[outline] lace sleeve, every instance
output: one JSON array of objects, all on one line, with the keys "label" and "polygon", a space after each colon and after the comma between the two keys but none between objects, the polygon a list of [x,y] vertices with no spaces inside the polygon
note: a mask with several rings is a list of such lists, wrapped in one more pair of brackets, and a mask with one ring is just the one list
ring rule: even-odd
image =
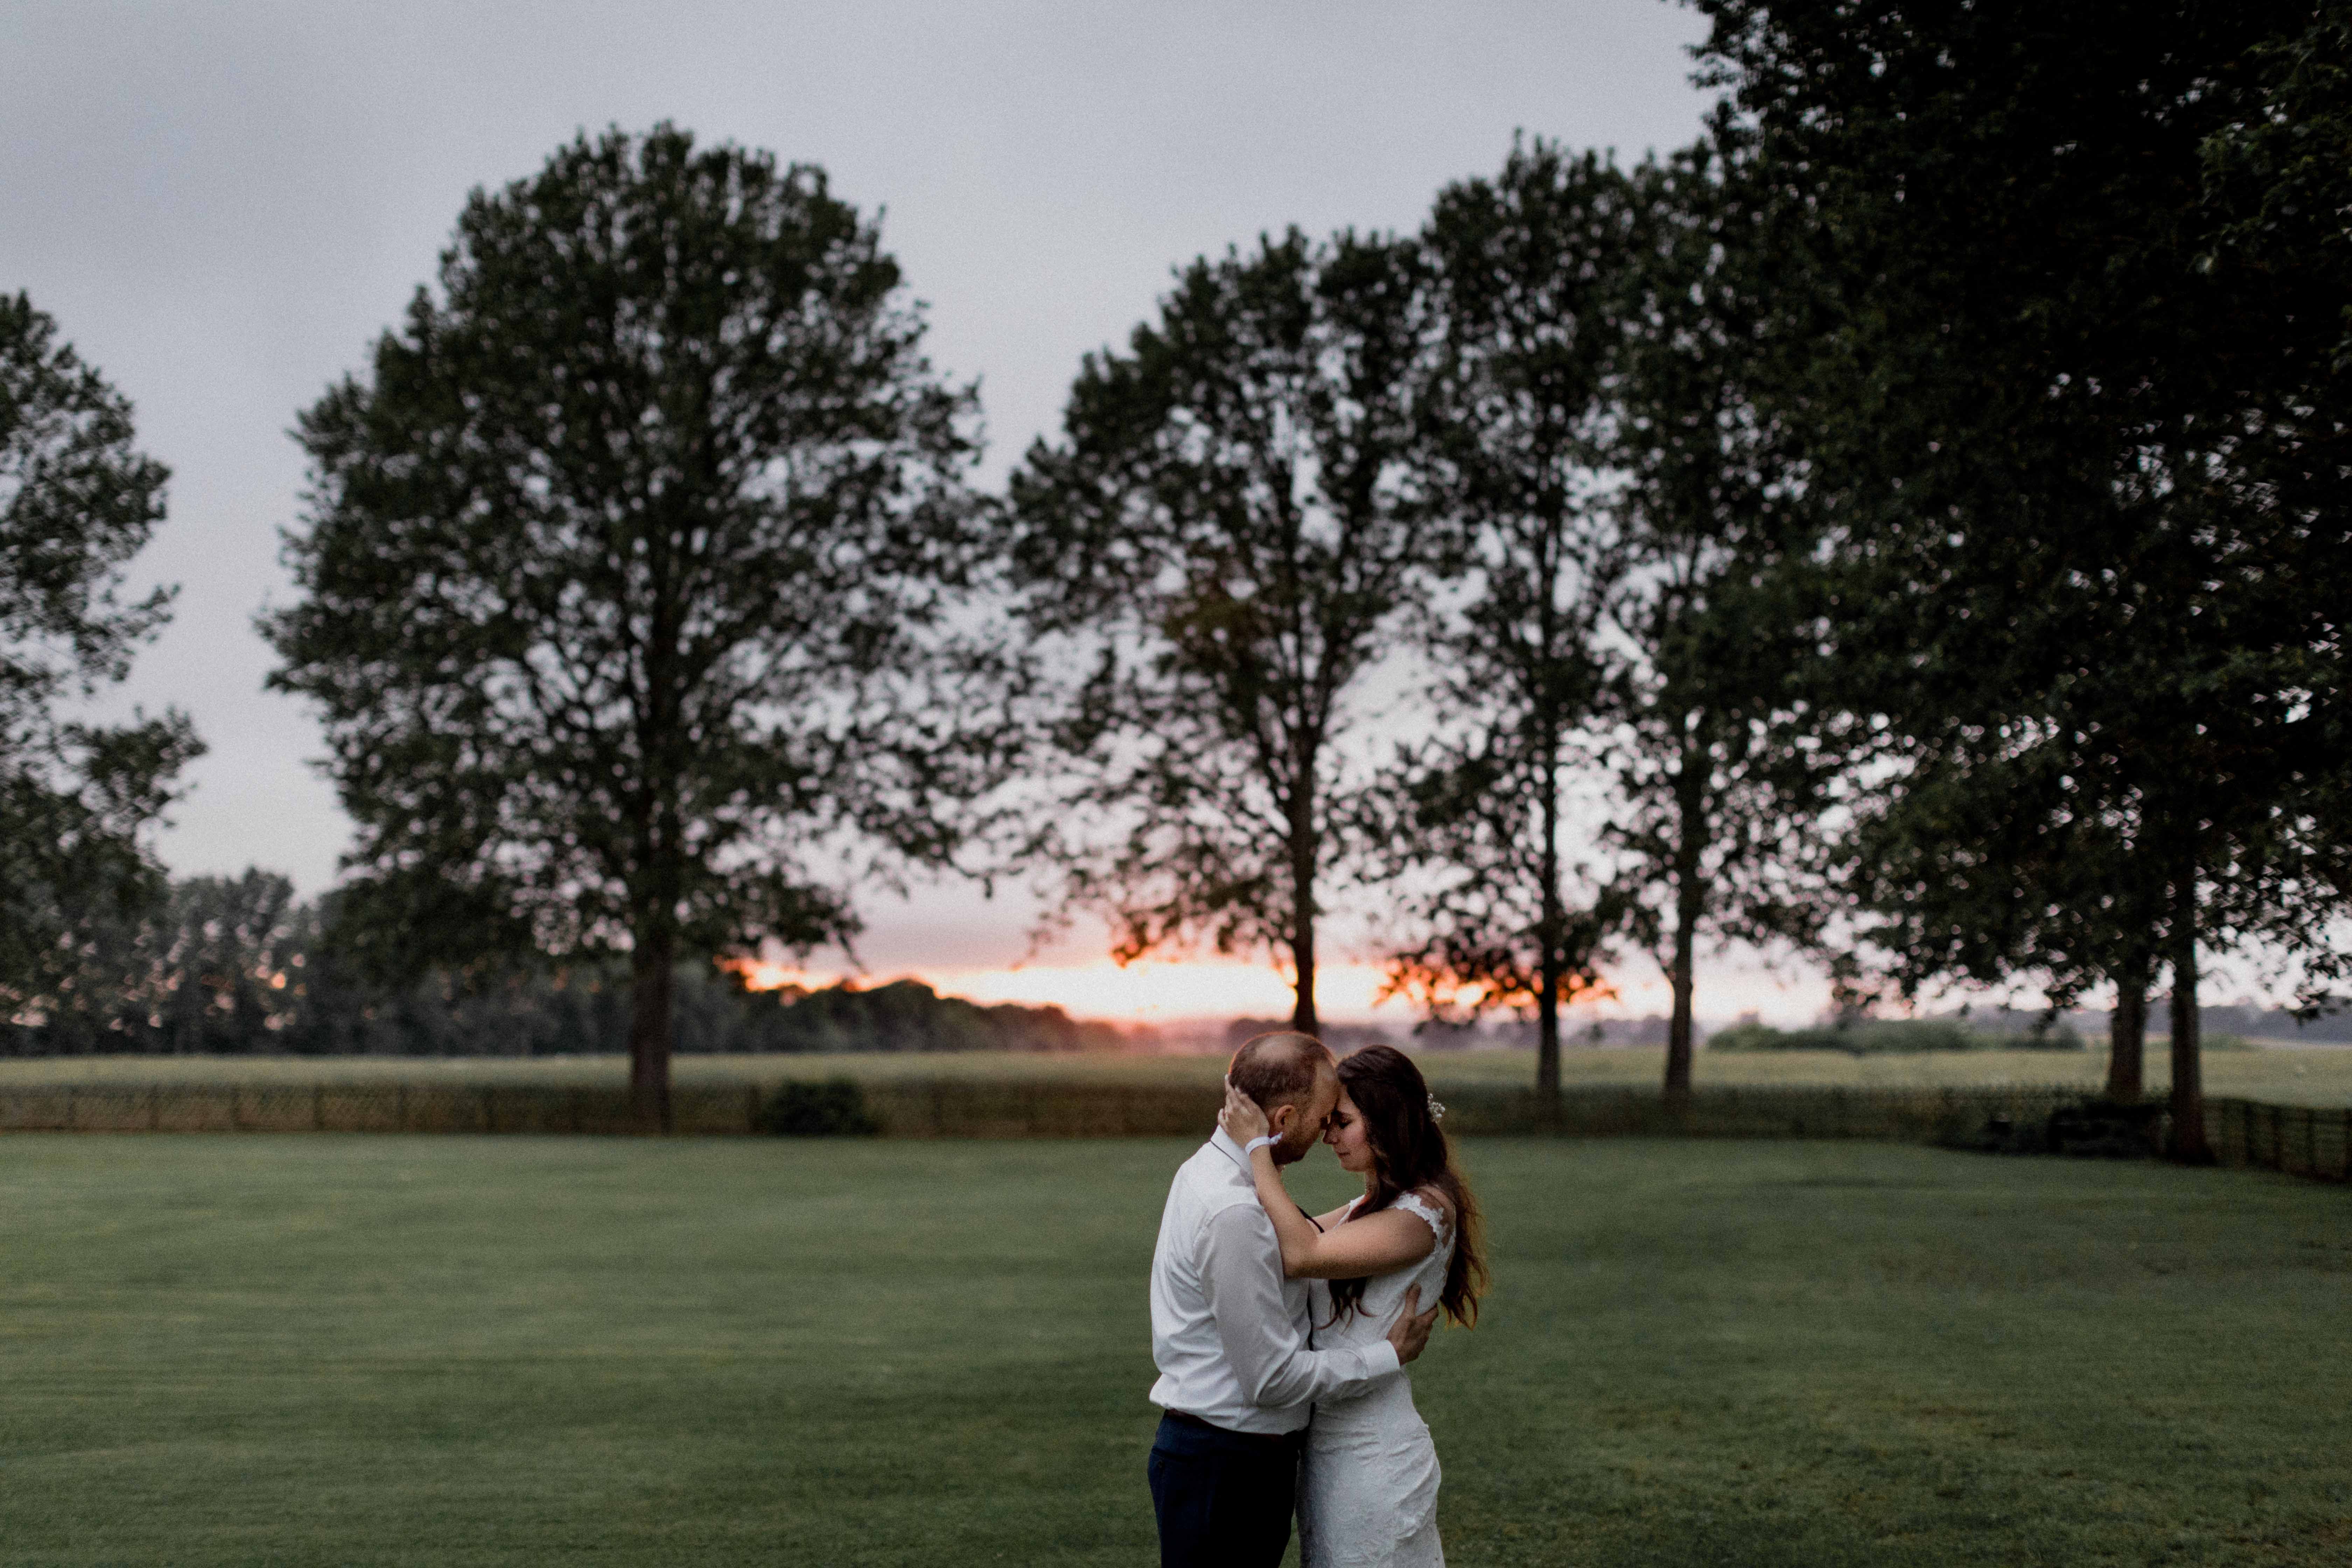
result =
[{"label": "lace sleeve", "polygon": [[1447,1240],[1448,1227],[1444,1212],[1435,1205],[1422,1197],[1416,1193],[1408,1192],[1397,1195],[1391,1205],[1394,1209],[1413,1214],[1424,1221],[1432,1229],[1441,1246]]}]

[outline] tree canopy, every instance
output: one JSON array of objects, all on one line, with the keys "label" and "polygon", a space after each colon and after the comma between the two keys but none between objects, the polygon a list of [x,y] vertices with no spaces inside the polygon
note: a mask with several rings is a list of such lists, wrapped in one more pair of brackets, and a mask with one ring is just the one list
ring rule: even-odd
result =
[{"label": "tree canopy", "polygon": [[1459,999],[1476,1011],[1509,1005],[1536,1015],[1539,1093],[1559,1093],[1560,1005],[1594,989],[1617,908],[1579,879],[1572,817],[1591,767],[1590,731],[1612,668],[1600,628],[1622,565],[1613,492],[1603,477],[1614,408],[1612,384],[1638,232],[1633,182],[1604,160],[1540,142],[1516,146],[1497,176],[1458,182],[1440,193],[1424,230],[1436,343],[1419,455],[1435,528],[1450,531],[1465,577],[1459,605],[1422,605],[1434,733],[1402,746],[1387,791],[1397,817],[1378,855],[1419,886],[1404,905],[1423,939],[1392,959],[1392,982],[1444,1015]]},{"label": "tree canopy", "polygon": [[1192,262],[1126,352],[1089,354],[1072,388],[1060,440],[1035,445],[1011,484],[1024,622],[1064,647],[1076,677],[1053,727],[1062,772],[1028,854],[1065,876],[1067,899],[1109,916],[1121,958],[1203,936],[1221,951],[1273,951],[1287,960],[1296,991],[1295,1027],[1312,1031],[1323,887],[1351,847],[1341,790],[1366,674],[1439,552],[1414,476],[1426,351],[1422,256],[1411,241],[1344,234],[1318,246],[1295,230],[1252,251]]},{"label": "tree canopy", "polygon": [[1824,700],[1866,721],[1851,759],[1870,781],[1880,844],[1942,849],[1889,881],[1865,843],[1864,903],[1901,905],[1889,926],[1911,967],[2046,965],[2065,989],[2087,965],[2128,968],[2154,918],[2174,981],[2174,1129],[2189,1156],[2203,1145],[2196,1058],[2196,954],[2259,928],[2289,945],[2326,947],[2325,823],[2341,802],[2342,598],[2323,591],[2347,554],[2340,483],[2289,487],[2257,460],[2290,448],[2306,464],[2328,419],[2294,349],[2326,321],[2309,295],[2210,263],[2219,229],[2207,172],[2212,147],[2252,113],[2264,52],[2301,29],[2308,6],[1901,6],[1836,0],[1711,0],[1711,55],[1780,276],[1778,378],[1767,394],[1802,452],[1806,500],[1828,540],[1818,628],[1840,691]]},{"label": "tree canopy", "polygon": [[124,569],[163,518],[167,468],[137,449],[131,404],[57,336],[56,323],[22,294],[0,298],[0,1003],[6,1013],[55,1006],[60,986],[69,987],[107,921],[152,897],[159,873],[141,836],[173,799],[177,772],[202,751],[190,722],[177,711],[110,726],[68,717],[71,704],[124,679],[136,649],[163,624],[173,595],[166,587],[127,599]]},{"label": "tree canopy", "polygon": [[437,280],[375,346],[370,376],[344,380],[301,416],[299,437],[311,461],[311,504],[286,547],[302,597],[264,623],[284,661],[272,683],[313,700],[326,721],[331,773],[359,831],[341,911],[350,945],[385,975],[521,957],[629,952],[634,973],[633,1079],[647,1115],[665,1113],[674,961],[845,941],[859,922],[824,858],[845,841],[931,863],[954,852],[954,814],[987,772],[986,709],[951,688],[978,666],[948,656],[944,618],[975,567],[982,524],[962,487],[977,451],[973,395],[937,374],[919,351],[923,327],[873,223],[831,194],[823,172],[665,126],[574,141],[531,177],[468,198]]}]

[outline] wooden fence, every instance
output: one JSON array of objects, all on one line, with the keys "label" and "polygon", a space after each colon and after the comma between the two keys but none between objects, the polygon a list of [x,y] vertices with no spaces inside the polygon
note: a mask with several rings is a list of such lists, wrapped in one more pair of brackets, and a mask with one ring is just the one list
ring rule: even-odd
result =
[{"label": "wooden fence", "polygon": [[2352,1183],[2352,1110],[2286,1106],[2231,1098],[2211,1098],[2206,1101],[2208,1137],[2222,1164],[2270,1169],[2318,1179]]},{"label": "wooden fence", "polygon": [[[0,1088],[0,1131],[331,1131],[623,1134],[642,1131],[625,1088],[530,1085],[326,1084],[309,1086],[195,1085]],[[1651,1089],[1576,1087],[1550,1105],[1525,1089],[1444,1088],[1448,1130],[1464,1135],[1667,1136],[1714,1138],[1837,1138],[1964,1143],[1998,1118],[2023,1127],[2086,1099],[2081,1089],[2056,1087],[1962,1089],[1704,1088],[1677,1113]],[[864,1084],[864,1107],[887,1138],[1063,1138],[1202,1135],[1213,1122],[1222,1094],[1207,1086],[982,1081],[940,1079]],[[2208,1100],[2209,1136],[2223,1163],[2352,1182],[2352,1112],[2216,1099]],[[774,1086],[680,1086],[672,1090],[673,1131],[689,1135],[743,1135],[760,1131],[761,1109]]]},{"label": "wooden fence", "polygon": [[[641,1130],[625,1089],[526,1085],[322,1084],[306,1087],[224,1084],[176,1084],[152,1086],[50,1086],[0,1089],[0,1131],[268,1131],[627,1133]],[[751,1131],[764,1091],[757,1086],[678,1089],[673,1091],[674,1129],[680,1133],[743,1133]]]},{"label": "wooden fence", "polygon": [[[530,1085],[397,1084],[53,1086],[0,1089],[0,1131],[367,1131],[625,1133],[640,1131],[625,1088]],[[2022,1120],[2081,1097],[2066,1089],[1914,1090],[1820,1089],[1703,1089],[1684,1113],[1669,1113],[1654,1089],[1580,1088],[1549,1106],[1529,1090],[1485,1088],[1444,1089],[1450,1131],[1466,1134],[1664,1135],[1729,1137],[1845,1137],[1926,1141],[1966,1133],[1997,1114]],[[885,1136],[1051,1138],[1198,1134],[1213,1123],[1222,1092],[1207,1086],[982,1081],[940,1079],[863,1084],[863,1103]],[[746,1134],[756,1131],[770,1086],[678,1086],[672,1093],[674,1131],[685,1134]]]}]

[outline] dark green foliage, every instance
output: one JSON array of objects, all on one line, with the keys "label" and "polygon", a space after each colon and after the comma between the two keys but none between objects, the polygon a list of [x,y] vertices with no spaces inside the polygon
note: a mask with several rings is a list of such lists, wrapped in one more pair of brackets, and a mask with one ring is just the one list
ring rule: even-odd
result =
[{"label": "dark green foliage", "polygon": [[2087,1048],[2081,1036],[2066,1026],[2021,1036],[1980,1034],[1957,1021],[1942,1019],[1858,1019],[1807,1028],[1782,1030],[1754,1022],[1741,1023],[1711,1034],[1706,1042],[1708,1051],[1775,1050],[1835,1050],[1856,1056],[1937,1051],[1995,1050],[2043,1050],[2078,1052]]},{"label": "dark green foliage", "polygon": [[960,742],[989,710],[957,689],[940,631],[949,595],[974,565],[975,519],[961,484],[975,455],[972,395],[939,378],[919,351],[923,326],[874,225],[830,194],[823,173],[660,125],[645,136],[581,137],[529,180],[468,198],[434,291],[419,290],[402,327],[376,342],[370,375],[343,382],[301,416],[299,437],[313,465],[310,514],[287,548],[303,597],[263,624],[285,661],[272,683],[312,699],[325,720],[333,776],[360,833],[338,915],[343,946],[375,976],[483,973],[499,963],[631,954],[636,1082],[651,1110],[665,1092],[673,964],[690,958],[840,942],[858,924],[845,895],[818,868],[844,835],[935,863],[954,848],[953,805],[975,792],[982,756]]},{"label": "dark green foliage", "polygon": [[1360,686],[1441,546],[1415,479],[1427,302],[1420,251],[1409,242],[1345,234],[1317,246],[1294,230],[1250,253],[1193,261],[1126,351],[1088,355],[1073,387],[1060,440],[1034,445],[1011,485],[1024,623],[1059,646],[1076,678],[1053,730],[1062,773],[1027,856],[1062,878],[1070,903],[1106,914],[1123,957],[1202,938],[1219,950],[1276,952],[1294,971],[1297,1027],[1313,1029],[1320,886],[1352,850],[1344,739],[1362,715]]},{"label": "dark green foliage", "polygon": [[814,1083],[787,1082],[778,1088],[761,1106],[757,1130],[763,1132],[786,1136],[874,1136],[880,1128],[865,1107],[862,1089],[853,1079],[838,1078]]},{"label": "dark green foliage", "polygon": [[2340,392],[2315,371],[2314,345],[2336,334],[2342,300],[2222,251],[2230,148],[2296,91],[2276,67],[2313,22],[2309,4],[1896,6],[1870,0],[1707,0],[1739,178],[1764,216],[1758,249],[1778,270],[1765,400],[1805,463],[1804,501],[1835,545],[1813,601],[1830,680],[1814,694],[1866,788],[1848,884],[1903,986],[1933,975],[2039,971],[2063,998],[2101,976],[2174,973],[2174,1127],[2186,1158],[2201,1157],[2194,1005],[2199,952],[2259,932],[2323,981],[2345,962],[2328,926],[2346,901],[2344,574],[2352,556]]},{"label": "dark green foliage", "polygon": [[[483,1058],[626,1053],[632,1028],[632,978],[626,964],[610,960],[472,976],[441,971],[388,984],[373,979],[336,941],[338,892],[316,902],[297,901],[285,877],[251,869],[238,879],[198,878],[173,882],[145,909],[89,922],[77,962],[36,1022],[0,1025],[0,1055],[278,1055]],[[677,1050],[691,1053],[1118,1050],[1127,1039],[1113,1025],[1075,1021],[1057,1006],[981,1005],[908,980],[864,990],[848,984],[814,992],[747,992],[735,975],[708,963],[680,963],[670,979],[671,1027]]]},{"label": "dark green foliage", "polygon": [[250,869],[238,878],[201,877],[171,882],[151,904],[127,913],[112,910],[92,922],[73,971],[61,981],[38,1024],[14,1030],[17,1054],[236,1054],[297,1049],[305,989],[305,961],[316,949],[316,910],[295,903],[291,883],[279,875]]},{"label": "dark green foliage", "polygon": [[1947,1146],[1990,1153],[2067,1155],[2074,1157],[2138,1159],[2151,1158],[2160,1152],[2163,1106],[2143,1100],[2093,1099],[2054,1107],[2047,1114],[2019,1117],[1995,1114],[1969,1134],[1943,1140]]},{"label": "dark green foliage", "polygon": [[173,799],[176,773],[202,752],[187,719],[175,711],[112,727],[63,719],[56,710],[123,679],[134,652],[164,622],[173,593],[163,588],[131,603],[121,598],[125,566],[164,515],[165,467],[135,449],[131,404],[56,337],[56,323],[21,294],[0,297],[0,1016],[45,1013],[73,985],[118,923],[153,894],[160,874],[139,837]]},{"label": "dark green foliage", "polygon": [[784,1004],[771,1037],[775,1043],[761,1048],[814,1052],[868,1051],[1077,1050],[1118,1049],[1126,1042],[1117,1028],[1108,1024],[1075,1022],[1058,1006],[983,1005],[955,997],[942,997],[921,981],[901,980],[866,990],[845,984],[803,994]]}]

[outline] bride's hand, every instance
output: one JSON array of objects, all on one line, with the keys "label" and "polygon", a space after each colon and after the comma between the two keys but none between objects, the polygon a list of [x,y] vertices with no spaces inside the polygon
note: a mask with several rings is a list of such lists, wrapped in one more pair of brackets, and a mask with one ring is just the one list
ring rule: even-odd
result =
[{"label": "bride's hand", "polygon": [[1252,1139],[1265,1135],[1269,1130],[1268,1118],[1260,1107],[1228,1080],[1224,1104],[1219,1114],[1219,1122],[1223,1131],[1236,1142],[1245,1146]]}]

